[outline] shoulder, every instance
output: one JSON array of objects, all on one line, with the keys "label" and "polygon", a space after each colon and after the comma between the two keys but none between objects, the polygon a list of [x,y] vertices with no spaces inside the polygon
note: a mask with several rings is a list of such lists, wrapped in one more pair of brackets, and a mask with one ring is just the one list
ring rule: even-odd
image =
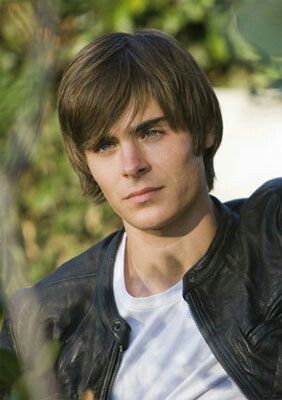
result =
[{"label": "shoulder", "polygon": [[[242,272],[245,268],[248,275],[251,271],[263,282],[265,275],[271,273],[278,265],[282,266],[282,178],[277,178],[266,182],[255,191],[249,198],[236,200],[225,203],[235,218],[235,230],[232,238],[230,251],[233,261],[234,266],[237,266]],[[282,268],[279,268],[279,273],[282,273]]]},{"label": "shoulder", "polygon": [[96,276],[101,260],[102,256],[107,256],[107,250],[110,245],[116,238],[119,234],[119,232],[114,232],[99,242],[89,248],[82,253],[71,259],[66,262],[60,266],[52,273],[47,276],[37,283],[34,287],[36,290],[39,289],[41,290],[47,287],[54,285],[58,286],[63,285],[67,282],[82,280],[92,277]]},{"label": "shoulder", "polygon": [[[11,297],[11,301],[12,305],[22,307],[23,304],[33,301],[34,297],[45,302],[50,295],[52,299],[57,300],[61,299],[62,303],[67,302],[66,291],[70,297],[76,294],[80,297],[84,297],[87,293],[87,288],[92,289],[95,284],[97,273],[103,257],[107,257],[107,251],[112,242],[116,240],[119,235],[119,232],[115,232],[110,235],[77,256],[67,261],[56,269],[54,272],[46,276],[32,287],[17,290]],[[83,286],[85,291],[81,291]]]},{"label": "shoulder", "polygon": [[249,209],[256,209],[259,211],[263,211],[266,206],[270,207],[272,206],[276,208],[281,206],[282,196],[282,178],[276,178],[266,182],[255,191],[249,198],[246,202],[246,204],[244,208]]},{"label": "shoulder", "polygon": [[282,258],[282,178],[276,178],[265,183],[256,190],[248,199],[240,200],[240,208],[232,212],[236,215],[236,223],[237,228],[233,237],[231,249],[231,256],[233,260],[233,266],[239,273],[249,277],[249,282],[252,282],[252,287],[256,287],[262,298],[268,299],[270,293],[281,292]]},{"label": "shoulder", "polygon": [[282,221],[282,178],[276,178],[265,183],[256,190],[249,198],[244,201],[240,211],[240,222],[243,228],[251,232],[255,233],[256,230],[263,231],[267,234],[276,235],[281,235]]},{"label": "shoulder", "polygon": [[239,217],[241,223],[256,223],[264,219],[269,217],[276,218],[281,222],[282,202],[282,178],[276,178],[266,182],[262,185],[248,198],[242,198],[228,201],[224,203],[233,213]]}]

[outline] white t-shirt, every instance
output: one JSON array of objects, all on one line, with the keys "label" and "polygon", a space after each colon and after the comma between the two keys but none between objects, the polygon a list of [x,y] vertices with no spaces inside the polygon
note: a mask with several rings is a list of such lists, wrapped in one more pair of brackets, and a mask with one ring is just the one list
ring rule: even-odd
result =
[{"label": "white t-shirt", "polygon": [[217,361],[199,331],[190,313],[189,308],[182,296],[182,280],[167,290],[156,295],[142,298],[135,298],[127,292],[124,281],[124,255],[126,239],[125,233],[116,258],[114,269],[114,294],[119,314],[131,325],[131,333],[129,347],[124,353],[120,368],[116,377],[112,394],[112,400],[222,400],[240,400],[245,398]]}]

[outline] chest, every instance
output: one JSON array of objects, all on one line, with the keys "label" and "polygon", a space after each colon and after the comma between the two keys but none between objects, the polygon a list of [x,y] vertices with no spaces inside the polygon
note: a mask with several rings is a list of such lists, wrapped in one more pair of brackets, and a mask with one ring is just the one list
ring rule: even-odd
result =
[{"label": "chest", "polygon": [[122,309],[123,316],[132,328],[129,347],[123,356],[122,362],[114,384],[111,399],[116,400],[128,400],[133,398],[153,400],[159,398],[170,400],[184,399],[193,400],[200,396],[204,399],[218,398],[224,394],[225,398],[237,400],[243,398],[238,389],[215,358],[199,331],[192,317],[187,304],[180,295],[179,300],[173,303],[152,309],[138,310]]}]

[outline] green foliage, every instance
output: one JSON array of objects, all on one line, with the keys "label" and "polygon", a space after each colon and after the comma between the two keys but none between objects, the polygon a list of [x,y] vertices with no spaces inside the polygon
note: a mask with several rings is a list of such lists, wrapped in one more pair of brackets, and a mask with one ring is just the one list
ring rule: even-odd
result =
[{"label": "green foliage", "polygon": [[10,385],[12,384],[20,377],[21,373],[21,369],[18,361],[16,356],[8,350],[0,349],[0,388],[4,386]]},{"label": "green foliage", "polygon": [[[214,85],[234,85],[248,87],[253,90],[258,90],[262,87],[281,87],[281,2],[273,0],[267,2],[260,0],[242,0],[237,2],[222,0],[181,0],[177,1],[161,0],[60,0],[56,2],[36,0],[2,0],[0,4],[0,92],[0,178],[2,190],[0,197],[2,218],[10,228],[3,233],[13,258],[5,263],[1,259],[2,269],[4,264],[12,271],[20,264],[28,283],[32,283],[51,271],[62,262],[82,251],[105,235],[121,226],[119,218],[115,216],[106,204],[97,206],[81,198],[78,181],[65,157],[56,116],[56,93],[58,82],[66,65],[76,52],[98,35],[115,30],[131,31],[146,27],[161,29],[175,36],[188,48],[205,70]],[[20,284],[12,283],[9,290]]]}]

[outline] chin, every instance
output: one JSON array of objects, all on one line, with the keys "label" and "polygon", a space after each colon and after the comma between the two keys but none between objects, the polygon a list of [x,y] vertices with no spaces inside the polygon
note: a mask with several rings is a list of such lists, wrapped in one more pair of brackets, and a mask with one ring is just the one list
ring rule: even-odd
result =
[{"label": "chin", "polygon": [[142,215],[136,215],[131,219],[126,222],[137,229],[145,231],[158,231],[168,226],[173,218],[171,214],[171,212],[169,215],[165,213],[159,213],[153,212],[155,213],[145,213]]}]

